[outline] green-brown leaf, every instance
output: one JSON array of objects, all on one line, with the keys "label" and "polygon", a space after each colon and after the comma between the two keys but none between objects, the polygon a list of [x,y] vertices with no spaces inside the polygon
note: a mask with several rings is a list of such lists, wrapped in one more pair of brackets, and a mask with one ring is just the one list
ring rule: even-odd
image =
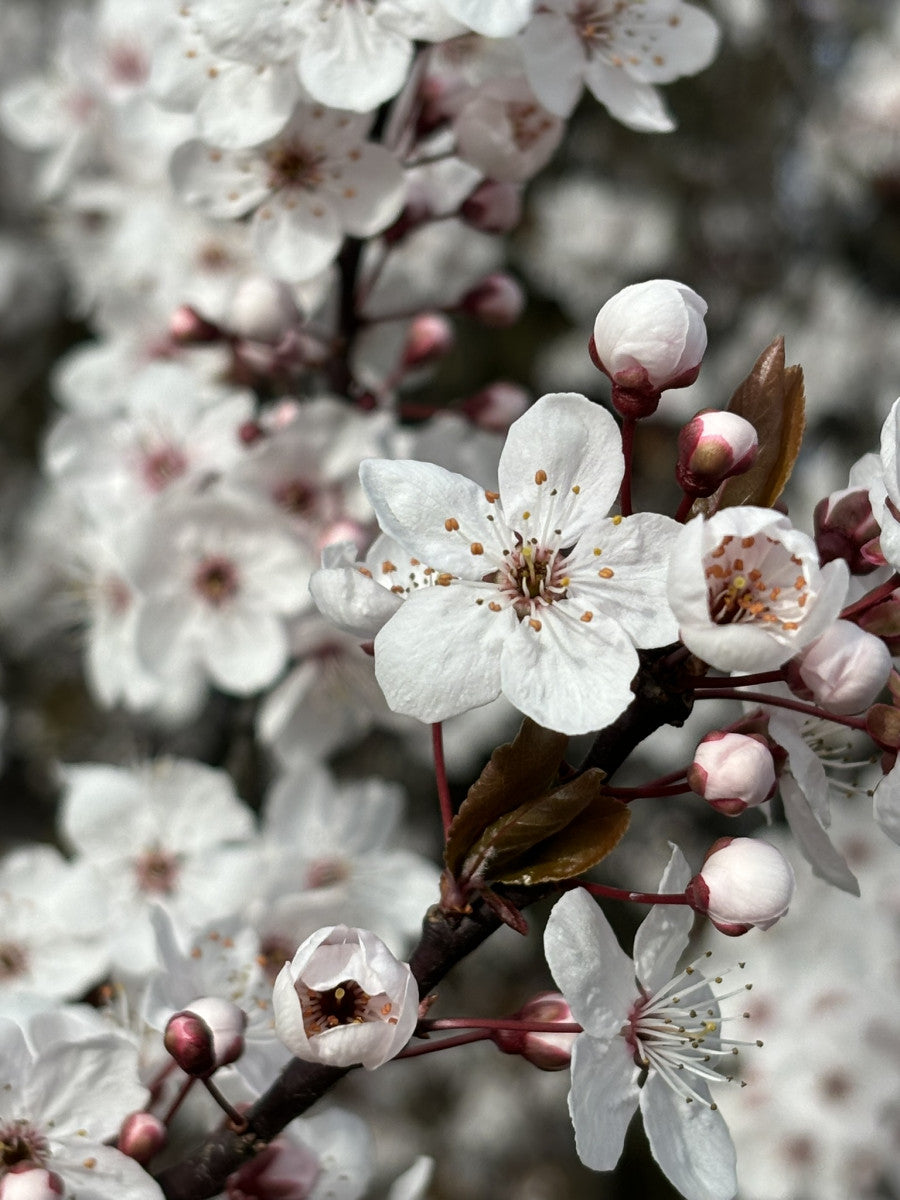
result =
[{"label": "green-brown leaf", "polygon": [[497,882],[527,886],[564,880],[576,877],[602,861],[617,845],[628,828],[630,813],[626,805],[612,797],[601,795],[590,802],[572,822],[558,833],[539,844],[521,865],[510,864],[498,878]]}]

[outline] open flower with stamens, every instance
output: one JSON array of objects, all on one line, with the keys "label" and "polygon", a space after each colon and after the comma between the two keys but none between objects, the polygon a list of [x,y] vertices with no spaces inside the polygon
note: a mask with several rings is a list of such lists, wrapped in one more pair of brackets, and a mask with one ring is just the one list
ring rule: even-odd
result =
[{"label": "open flower with stamens", "polygon": [[499,492],[485,491],[471,480],[427,462],[364,460],[359,473],[383,529],[415,559],[436,569],[433,586],[411,592],[375,639],[376,675],[392,710],[435,722],[484,704],[502,693],[521,711],[543,725],[572,735],[600,728],[617,718],[632,700],[630,685],[639,665],[635,646],[661,646],[674,638],[677,626],[664,595],[667,551],[677,527],[670,519],[656,514],[607,517],[624,473],[620,434],[612,416],[579,394],[563,393],[544,396],[511,427],[499,464]]},{"label": "open flower with stamens", "polygon": [[[619,1160],[630,1118],[639,1105],[652,1153],[669,1180],[689,1200],[730,1200],[736,1190],[734,1149],[724,1122],[709,1094],[708,1083],[728,1079],[714,1067],[720,1061],[731,1063],[741,1043],[722,1037],[719,999],[694,964],[675,974],[675,965],[688,940],[693,917],[688,907],[655,906],[635,935],[633,962],[621,949],[606,918],[585,891],[577,890],[566,893],[553,909],[545,932],[545,951],[552,974],[584,1031],[574,1044],[569,1105],[580,1159],[595,1170],[611,1170]],[[659,886],[662,892],[678,891],[686,885],[691,871],[676,847]],[[727,995],[743,995],[748,985],[741,985]]]},{"label": "open flower with stamens", "polygon": [[410,1038],[418,1019],[418,988],[409,966],[395,958],[380,939],[367,930],[338,925],[321,929],[302,942],[292,961],[285,964],[276,980],[272,997],[277,1035],[298,1058],[338,1067],[360,1064],[371,1071],[396,1055]]},{"label": "open flower with stamens", "polygon": [[776,668],[817,638],[836,619],[844,601],[849,579],[846,563],[838,559],[820,568],[818,552],[812,538],[792,528],[788,519],[770,509],[746,506],[723,509],[707,521],[697,517],[684,527],[673,550],[669,575],[669,600],[679,622],[682,639],[692,652],[722,671],[758,671]]}]

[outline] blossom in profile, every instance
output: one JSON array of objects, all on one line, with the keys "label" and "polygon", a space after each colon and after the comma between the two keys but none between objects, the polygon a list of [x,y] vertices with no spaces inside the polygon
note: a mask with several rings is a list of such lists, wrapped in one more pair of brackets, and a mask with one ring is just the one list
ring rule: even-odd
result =
[{"label": "blossom in profile", "polygon": [[485,490],[469,479],[427,462],[364,460],[359,474],[383,530],[398,542],[407,555],[434,568],[433,586],[412,590],[375,638],[376,675],[392,710],[436,722],[484,704],[502,693],[521,711],[542,725],[571,735],[597,729],[616,719],[632,700],[630,685],[639,665],[636,647],[663,645],[673,639],[677,627],[665,597],[666,550],[678,526],[662,515],[608,516],[624,472],[620,433],[610,414],[576,393],[545,395],[511,427],[499,464],[499,492]]},{"label": "blossom in profile", "polygon": [[812,538],[792,528],[788,519],[770,509],[745,506],[722,509],[708,520],[696,517],[683,528],[673,549],[669,574],[669,600],[677,618],[683,642],[694,654],[723,671],[758,671],[776,668],[820,636],[837,617],[845,599],[849,577],[846,563],[838,559],[820,568],[818,552]]},{"label": "blossom in profile", "polygon": [[[689,1200],[731,1200],[736,1191],[735,1154],[727,1128],[710,1095],[708,1083],[727,1079],[714,1068],[715,1060],[731,1061],[735,1045],[720,1036],[722,1017],[710,986],[693,964],[679,973],[674,969],[691,933],[692,913],[686,906],[655,906],[635,935],[634,962],[625,954],[596,902],[579,888],[564,895],[553,908],[545,933],[545,951],[551,972],[584,1032],[578,1036],[573,1051],[569,1104],[579,1158],[594,1170],[612,1170],[618,1162],[632,1113],[640,1106],[652,1154],[673,1185]],[[660,884],[660,892],[676,892],[686,886],[691,870],[676,847]]]},{"label": "blossom in profile", "polygon": [[395,958],[380,939],[367,930],[339,925],[320,929],[303,942],[290,962],[286,962],[276,980],[272,996],[276,1033],[296,1057],[338,1067],[360,1064],[371,1071],[392,1058],[408,1043],[418,1020],[419,997],[416,981],[408,965]]}]

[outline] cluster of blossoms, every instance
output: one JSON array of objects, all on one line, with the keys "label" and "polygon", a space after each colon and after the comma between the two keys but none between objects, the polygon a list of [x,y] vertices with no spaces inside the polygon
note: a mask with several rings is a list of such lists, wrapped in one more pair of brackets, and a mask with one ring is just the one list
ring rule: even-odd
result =
[{"label": "cluster of blossoms", "polygon": [[[523,188],[553,157],[584,88],[629,130],[664,133],[675,125],[657,86],[700,71],[714,59],[719,29],[705,10],[679,0],[393,0],[389,3],[99,0],[61,15],[38,73],[21,72],[0,90],[0,126],[35,156],[34,191],[54,211],[50,240],[91,338],[66,352],[51,374],[58,411],[40,444],[42,482],[0,589],[3,620],[38,641],[66,597],[83,639],[87,692],[134,731],[134,742],[56,766],[56,845],[20,846],[0,860],[0,1200],[174,1200],[219,1192],[234,1200],[355,1200],[370,1188],[375,1156],[366,1124],[341,1108],[299,1117],[341,1075],[481,1039],[544,1070],[572,1069],[569,1105],[579,1157],[596,1171],[615,1168],[632,1114],[640,1107],[654,1160],[686,1200],[730,1200],[737,1188],[734,1148],[710,1085],[739,1078],[728,1065],[745,1041],[722,1033],[746,987],[680,962],[697,915],[722,935],[757,939],[789,913],[796,877],[779,831],[760,839],[753,816],[783,817],[814,873],[848,893],[859,890],[853,860],[829,835],[836,737],[847,730],[883,755],[873,806],[879,827],[900,842],[900,683],[892,665],[900,599],[900,408],[891,410],[880,445],[817,510],[814,538],[775,508],[803,425],[796,370],[764,355],[728,408],[701,408],[683,427],[672,452],[673,515],[637,509],[636,430],[699,377],[707,347],[706,302],[684,283],[656,278],[617,291],[583,331],[580,357],[610,381],[612,411],[575,389],[540,396],[499,379],[443,408],[411,398],[469,319],[490,331],[516,322],[525,294],[502,264],[500,237],[520,222]],[[431,1017],[439,980],[502,923],[525,930],[524,907],[557,891],[543,946],[558,993],[532,997],[511,1017]],[[586,877],[625,836],[632,802],[684,795],[735,833],[671,855],[657,892],[625,890]],[[427,755],[430,732],[444,838],[444,873],[401,828],[403,789],[352,764],[350,752],[375,728],[397,759]],[[612,772],[659,726],[682,724],[692,707],[710,714],[704,738],[662,779],[620,787]],[[650,905],[627,956],[597,899]],[[392,1182],[391,1200],[424,1197],[433,1164],[421,1158]],[[524,719],[513,746],[500,746],[458,806],[449,787],[509,734]],[[217,1138],[217,1177],[168,1145]],[[777,391],[786,417],[774,427],[762,401]],[[580,765],[569,737],[595,735]],[[168,752],[134,763],[147,740]]]}]

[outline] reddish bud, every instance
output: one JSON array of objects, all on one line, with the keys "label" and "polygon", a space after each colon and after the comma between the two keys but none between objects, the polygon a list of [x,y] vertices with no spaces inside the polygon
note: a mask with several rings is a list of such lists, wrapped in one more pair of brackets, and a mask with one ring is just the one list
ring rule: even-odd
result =
[{"label": "reddish bud", "polygon": [[234,1004],[216,997],[205,997],[194,1002],[186,1009],[173,1015],[167,1024],[164,1039],[166,1049],[185,1073],[201,1078],[210,1075],[218,1068],[236,1060],[243,1051],[243,1034],[247,1019],[246,1014]]},{"label": "reddish bud", "polygon": [[65,1186],[59,1175],[31,1161],[22,1161],[12,1165],[0,1181],[0,1200],[56,1200],[65,1195]]},{"label": "reddish bud", "polygon": [[[501,1029],[492,1031],[491,1038],[500,1050],[508,1054],[519,1055],[541,1070],[554,1071],[566,1069],[570,1065],[572,1049],[577,1034],[569,1032],[556,1033],[531,1031],[524,1029]],[[574,1022],[571,1010],[561,993],[547,992],[534,996],[511,1020],[566,1025]]]},{"label": "reddish bud", "polygon": [[237,288],[229,306],[227,325],[230,332],[240,338],[276,344],[288,330],[299,323],[301,319],[290,290],[285,283],[264,277],[252,277],[242,281]]},{"label": "reddish bud", "polygon": [[697,747],[687,778],[690,787],[716,810],[726,815],[733,816],[770,799],[774,794],[777,784],[775,767],[772,754],[764,738],[734,732],[716,731],[707,735]]},{"label": "reddish bud", "polygon": [[204,318],[192,307],[185,305],[176,309],[172,314],[169,320],[169,332],[173,341],[180,345],[192,345],[209,343],[219,341],[222,335],[218,327]]},{"label": "reddish bud", "polygon": [[520,317],[525,305],[525,296],[520,284],[511,276],[505,273],[495,273],[486,277],[474,288],[463,297],[460,307],[490,328],[505,328],[515,323]]},{"label": "reddish bud", "polygon": [[681,488],[690,496],[703,497],[712,495],[726,478],[748,471],[755,461],[758,453],[758,437],[753,424],[736,414],[722,410],[708,410],[697,414],[680,432],[678,440],[678,460],[676,466],[676,477]]},{"label": "reddish bud", "polygon": [[787,913],[794,889],[794,876],[790,864],[774,846],[759,840],[748,838],[722,838],[713,844],[701,870],[688,884],[685,893],[691,905],[697,911],[708,916],[717,929],[728,935],[737,936],[753,928],[767,929]]},{"label": "reddish bud", "polygon": [[838,491],[819,501],[814,512],[815,539],[822,565],[840,557],[847,562],[853,574],[866,575],[878,568],[877,556],[872,555],[872,543],[878,538],[880,530],[872,511],[867,488],[849,488]]},{"label": "reddish bud", "polygon": [[454,342],[453,326],[445,316],[435,313],[423,313],[415,318],[411,323],[404,352],[403,363],[406,368],[419,367],[443,357],[452,349]]},{"label": "reddish bud", "polygon": [[529,405],[529,395],[526,390],[513,383],[497,381],[466,399],[462,406],[462,410],[473,424],[486,431],[505,434],[513,422],[526,411]]},{"label": "reddish bud", "polygon": [[521,188],[515,184],[489,180],[480,184],[462,204],[460,212],[463,219],[474,228],[480,231],[495,234],[507,233],[519,224],[522,214]]},{"label": "reddish bud", "polygon": [[146,1165],[151,1159],[163,1149],[167,1141],[167,1128],[159,1118],[147,1112],[139,1111],[130,1114],[122,1124],[117,1143],[118,1149],[142,1165]]},{"label": "reddish bud", "polygon": [[785,675],[790,688],[802,698],[811,700],[835,714],[848,714],[861,712],[873,703],[887,682],[891,669],[891,653],[882,640],[849,621],[837,620],[824,633],[788,664]]}]

